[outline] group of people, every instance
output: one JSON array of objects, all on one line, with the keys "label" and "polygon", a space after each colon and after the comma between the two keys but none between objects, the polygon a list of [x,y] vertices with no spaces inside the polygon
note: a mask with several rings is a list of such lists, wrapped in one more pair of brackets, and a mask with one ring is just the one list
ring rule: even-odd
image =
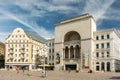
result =
[{"label": "group of people", "polygon": [[[29,71],[29,69],[26,65],[26,67],[22,67],[22,68],[23,74],[25,70]],[[16,66],[16,68],[15,68],[17,72],[18,74],[20,69],[19,67],[20,66]]]}]

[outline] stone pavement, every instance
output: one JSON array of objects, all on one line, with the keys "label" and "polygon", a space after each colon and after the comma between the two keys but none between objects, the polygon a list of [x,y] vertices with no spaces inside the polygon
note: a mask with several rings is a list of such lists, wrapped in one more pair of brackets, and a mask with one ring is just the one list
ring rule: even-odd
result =
[{"label": "stone pavement", "polygon": [[25,71],[24,74],[21,70],[17,75],[17,72],[15,71],[7,71],[3,70],[1,71],[0,72],[0,80],[120,80],[120,73],[110,72],[99,72],[93,73],[81,72],[77,73],[74,71],[69,72],[65,71],[47,71],[47,76],[46,78],[42,78],[42,71]]}]

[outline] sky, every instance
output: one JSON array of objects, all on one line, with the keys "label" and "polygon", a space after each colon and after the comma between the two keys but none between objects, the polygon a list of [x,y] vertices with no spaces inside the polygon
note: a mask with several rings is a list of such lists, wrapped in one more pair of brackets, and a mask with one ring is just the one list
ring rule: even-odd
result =
[{"label": "sky", "polygon": [[60,21],[65,20],[65,19],[81,15],[87,13],[88,13],[94,17],[97,25],[97,30],[109,29],[110,28],[115,28],[118,30],[120,30],[120,0],[0,0],[0,40],[1,42],[5,42],[5,38],[12,33],[13,30],[18,27],[22,28],[26,31],[32,31],[37,33],[41,36],[47,39],[54,38],[54,25],[60,23]]}]

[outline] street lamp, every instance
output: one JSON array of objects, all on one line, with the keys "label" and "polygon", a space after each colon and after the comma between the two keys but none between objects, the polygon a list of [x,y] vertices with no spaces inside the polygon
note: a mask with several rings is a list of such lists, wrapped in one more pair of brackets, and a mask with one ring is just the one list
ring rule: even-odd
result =
[{"label": "street lamp", "polygon": [[43,64],[43,69],[44,71],[42,73],[42,77],[46,77],[45,64],[45,54],[47,50],[46,49],[45,44],[43,48],[43,53],[44,53],[42,57],[43,57],[43,62],[44,66]]}]

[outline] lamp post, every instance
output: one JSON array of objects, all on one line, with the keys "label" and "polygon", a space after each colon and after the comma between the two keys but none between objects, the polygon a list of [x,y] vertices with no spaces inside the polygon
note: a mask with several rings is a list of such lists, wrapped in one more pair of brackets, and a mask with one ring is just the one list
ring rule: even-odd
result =
[{"label": "lamp post", "polygon": [[42,77],[46,77],[45,64],[45,58],[46,48],[44,44],[43,51],[43,70],[42,74],[43,72]]}]

